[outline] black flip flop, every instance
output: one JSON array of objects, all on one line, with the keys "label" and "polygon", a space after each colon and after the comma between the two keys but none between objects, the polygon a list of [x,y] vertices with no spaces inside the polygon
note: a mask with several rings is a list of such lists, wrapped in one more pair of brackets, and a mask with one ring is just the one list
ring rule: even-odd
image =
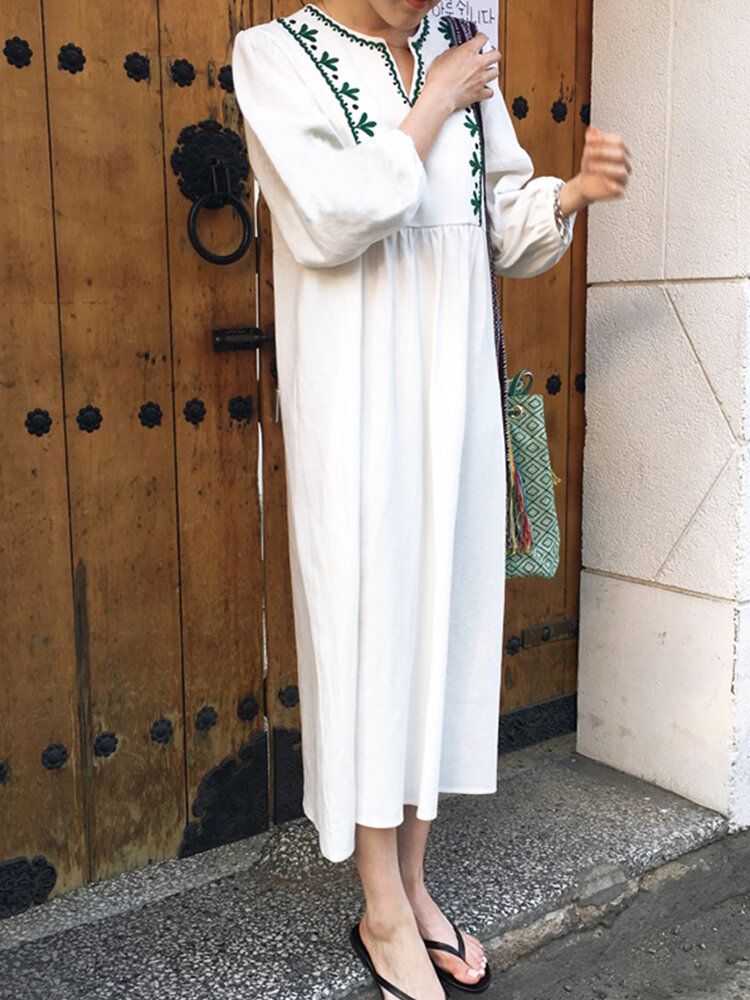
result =
[{"label": "black flip flop", "polygon": [[353,925],[350,934],[350,941],[354,950],[375,980],[381,987],[389,992],[400,1000],[415,1000],[415,998],[405,992],[390,982],[378,973],[375,968],[368,950],[360,936],[359,921]]},{"label": "black flip flop", "polygon": [[[484,992],[490,986],[491,976],[491,967],[487,964],[484,976],[473,984],[457,979],[453,974],[442,968],[430,957],[441,981],[453,988],[472,994]],[[459,929],[450,917],[448,918],[456,934],[458,944],[458,948],[448,944],[430,939],[423,938],[426,947],[442,950],[455,955],[465,962],[465,941]]]}]

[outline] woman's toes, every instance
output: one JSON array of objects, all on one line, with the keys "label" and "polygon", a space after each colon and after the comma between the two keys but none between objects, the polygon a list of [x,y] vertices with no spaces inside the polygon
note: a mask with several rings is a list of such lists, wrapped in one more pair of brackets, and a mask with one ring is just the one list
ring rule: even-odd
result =
[{"label": "woman's toes", "polygon": [[468,963],[473,967],[482,970],[486,964],[486,959],[480,942],[474,938],[467,939],[466,956]]}]

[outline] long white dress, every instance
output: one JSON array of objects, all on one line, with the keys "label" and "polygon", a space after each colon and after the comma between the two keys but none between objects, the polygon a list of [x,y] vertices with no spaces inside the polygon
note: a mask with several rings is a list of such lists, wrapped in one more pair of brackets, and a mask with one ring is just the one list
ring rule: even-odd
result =
[{"label": "long white dress", "polygon": [[409,92],[384,40],[345,27],[310,2],[293,14],[242,30],[236,36],[232,58],[233,78],[253,170],[272,215],[276,350],[288,493],[288,518],[304,773],[303,810],[317,828],[322,855],[341,862],[354,851],[355,823],[387,828],[403,821],[403,803],[416,804],[419,819],[437,815],[438,792],[492,793],[497,790],[497,744],[504,600],[505,454],[495,349],[483,198],[489,199],[495,271],[520,278],[536,275],[557,263],[571,242],[575,214],[558,226],[553,205],[554,176],[533,177],[533,163],[518,141],[501,93],[484,101],[485,163],[472,110],[460,108],[448,118],[423,165],[410,136],[398,128],[421,91],[430,61],[449,46],[445,21],[427,13],[410,40],[416,66]]}]

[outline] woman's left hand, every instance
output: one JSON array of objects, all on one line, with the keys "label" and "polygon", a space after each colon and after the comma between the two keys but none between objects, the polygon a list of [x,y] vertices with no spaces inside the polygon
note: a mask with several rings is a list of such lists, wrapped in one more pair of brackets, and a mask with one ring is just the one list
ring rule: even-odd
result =
[{"label": "woman's left hand", "polygon": [[582,196],[588,203],[623,196],[632,169],[629,150],[620,135],[604,132],[594,125],[589,125],[586,131],[580,171],[577,185]]},{"label": "woman's left hand", "polygon": [[594,125],[589,125],[586,130],[580,172],[567,182],[560,192],[560,206],[566,215],[593,202],[623,196],[632,170],[629,150],[620,135],[604,132]]}]

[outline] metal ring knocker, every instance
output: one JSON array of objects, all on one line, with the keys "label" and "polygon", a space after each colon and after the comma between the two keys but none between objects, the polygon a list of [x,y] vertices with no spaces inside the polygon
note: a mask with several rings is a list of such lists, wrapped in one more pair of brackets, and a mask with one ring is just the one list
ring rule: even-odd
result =
[{"label": "metal ring knocker", "polygon": [[[240,259],[247,251],[253,235],[253,223],[245,205],[240,198],[231,192],[230,172],[228,166],[222,163],[210,163],[213,190],[198,197],[191,206],[188,216],[187,225],[189,238],[197,253],[209,262],[216,264],[230,264]],[[204,207],[215,209],[224,207],[230,203],[239,214],[243,227],[242,239],[238,247],[229,254],[219,255],[208,249],[201,241],[197,232],[197,219],[200,212]],[[217,175],[217,167],[223,167],[226,177],[226,190],[220,192]]]}]

